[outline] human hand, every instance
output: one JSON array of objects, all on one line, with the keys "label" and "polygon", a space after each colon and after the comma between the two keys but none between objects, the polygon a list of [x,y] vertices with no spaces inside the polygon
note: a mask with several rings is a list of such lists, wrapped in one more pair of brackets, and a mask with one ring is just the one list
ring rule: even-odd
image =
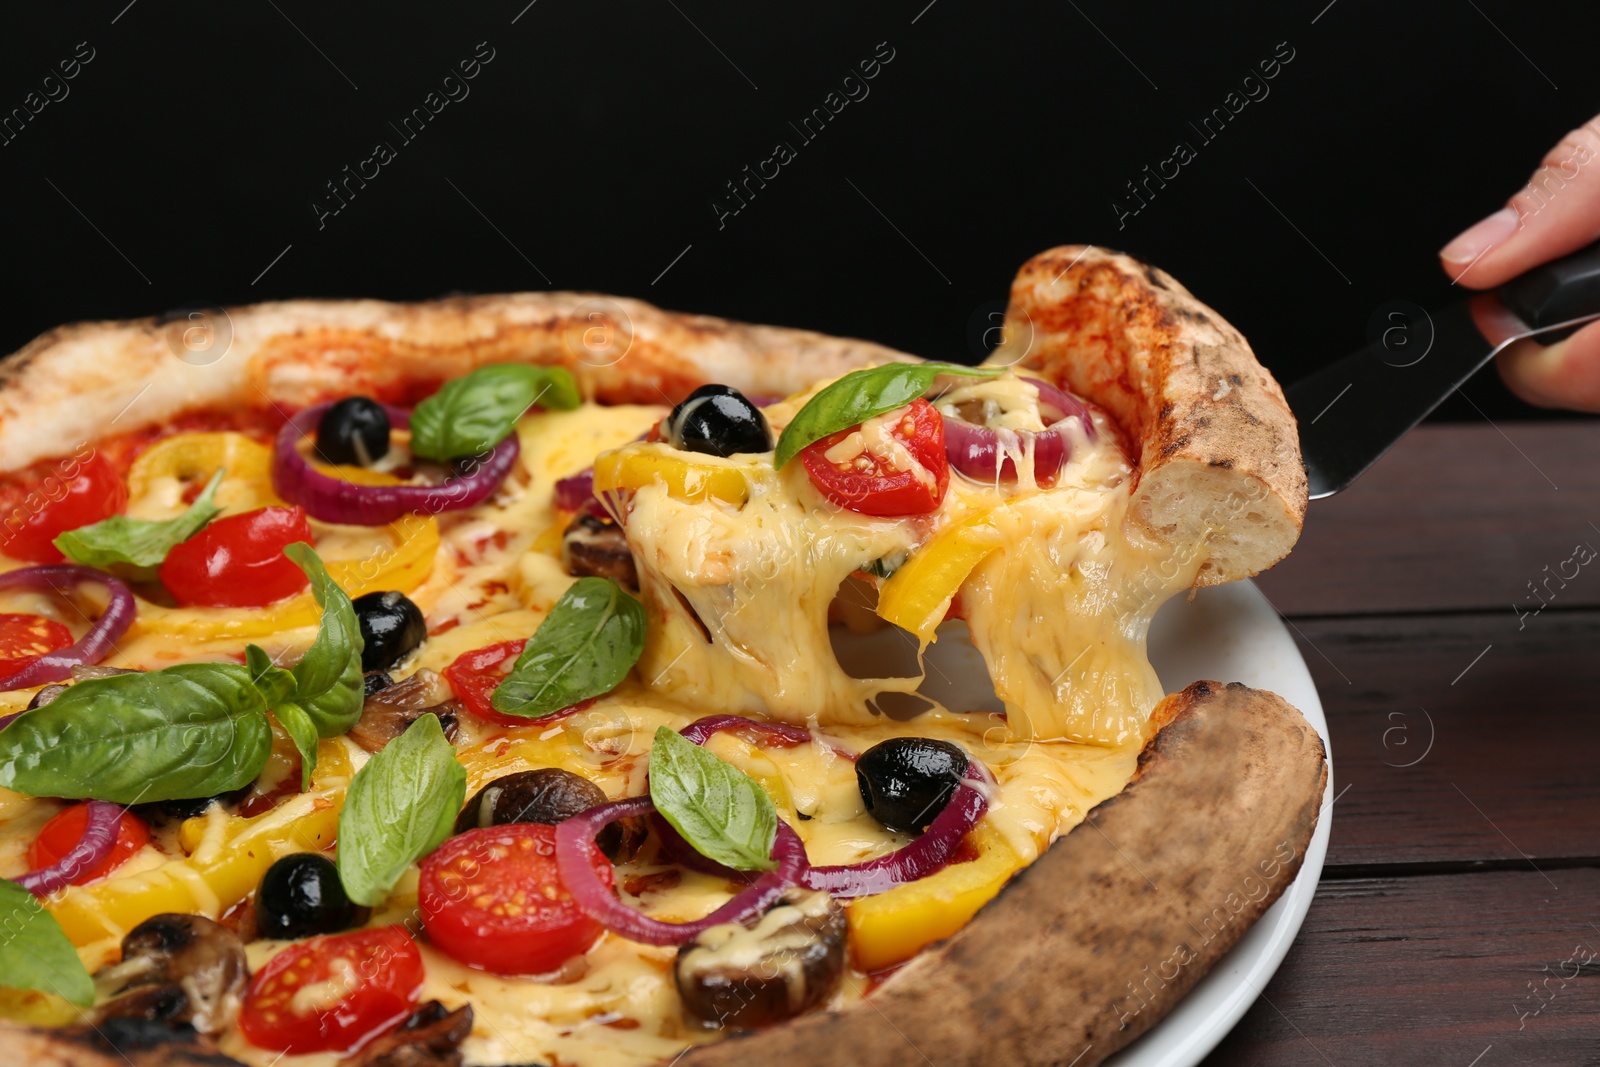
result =
[{"label": "human hand", "polygon": [[[1463,286],[1479,289],[1493,288],[1535,267],[1574,252],[1600,238],[1600,120],[1600,115],[1565,136],[1544,158],[1528,183],[1499,210],[1458,235],[1439,254],[1444,271]],[[1498,357],[1498,368],[1509,389],[1533,405],[1600,412],[1600,325],[1599,321],[1548,347],[1529,341],[1516,344]],[[1488,299],[1474,301],[1474,320],[1493,344],[1519,330],[1515,319]]]}]

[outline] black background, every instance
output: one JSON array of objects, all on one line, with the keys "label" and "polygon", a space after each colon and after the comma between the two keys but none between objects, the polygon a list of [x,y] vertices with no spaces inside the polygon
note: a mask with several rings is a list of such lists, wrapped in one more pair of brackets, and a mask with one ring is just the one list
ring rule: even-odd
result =
[{"label": "black background", "polygon": [[[13,266],[0,326],[4,351],[63,321],[140,316],[190,303],[231,304],[307,295],[422,299],[450,292],[558,288],[630,294],[673,308],[870,338],[923,355],[967,359],[1020,262],[1054,243],[1086,242],[1122,248],[1165,268],[1247,333],[1264,362],[1285,382],[1363,343],[1372,309],[1397,297],[1432,306],[1456,296],[1436,267],[1436,250],[1460,229],[1500,205],[1557,139],[1600,105],[1594,4],[1495,0],[1297,0],[1291,3],[1132,4],[1098,0],[1006,5],[962,0],[784,4],[667,0],[545,0],[442,6],[244,0],[230,5],[116,0],[11,13],[0,47],[0,111],[10,111],[85,40],[95,56],[0,154],[4,236]],[[1210,145],[1189,129],[1283,43],[1295,57]],[[791,129],[883,41],[895,57],[811,144]],[[392,129],[482,43],[494,57],[410,144]],[[1200,152],[1122,229],[1111,203],[1184,138]],[[786,140],[798,156],[720,229],[712,201]],[[398,156],[320,228],[313,203],[384,139]],[[1466,390],[1491,417],[1530,415],[1488,371]],[[1482,417],[1454,400],[1444,417]]]}]

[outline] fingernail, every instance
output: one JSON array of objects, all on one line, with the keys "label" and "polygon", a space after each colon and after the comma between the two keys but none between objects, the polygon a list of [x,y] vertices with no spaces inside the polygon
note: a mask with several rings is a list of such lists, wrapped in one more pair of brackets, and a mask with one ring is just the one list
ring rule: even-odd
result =
[{"label": "fingernail", "polygon": [[1518,228],[1519,216],[1513,208],[1505,207],[1475,224],[1459,235],[1443,248],[1440,254],[1445,263],[1463,264],[1472,262],[1490,248],[1508,239]]}]

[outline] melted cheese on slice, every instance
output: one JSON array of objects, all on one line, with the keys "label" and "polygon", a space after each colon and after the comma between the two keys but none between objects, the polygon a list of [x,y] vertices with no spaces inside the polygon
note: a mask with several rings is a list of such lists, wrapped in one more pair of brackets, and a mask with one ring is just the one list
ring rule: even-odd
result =
[{"label": "melted cheese on slice", "polygon": [[872,460],[861,460],[865,454],[870,453],[894,471],[909,472],[932,493],[936,490],[937,479],[912,453],[895,431],[901,429],[910,432],[913,428],[905,407],[868,420],[823,453],[825,459],[834,464],[856,464],[859,460],[865,469],[873,469]]},{"label": "melted cheese on slice", "polygon": [[[639,670],[656,685],[719,710],[751,712],[802,724],[861,726],[876,722],[884,694],[915,692],[923,677],[857,678],[846,672],[833,654],[828,612],[847,577],[876,560],[904,556],[932,540],[938,530],[975,515],[994,528],[997,547],[973,572],[961,594],[961,606],[1016,737],[1116,745],[1141,741],[1144,721],[1162,694],[1143,645],[1149,622],[1160,602],[1192,582],[1200,558],[1168,559],[1127,535],[1124,522],[1134,482],[1108,432],[1093,441],[1079,434],[1071,461],[1050,490],[978,484],[956,475],[938,513],[916,520],[870,518],[837,508],[818,495],[800,463],[775,476],[760,458],[748,458],[750,498],[743,506],[679,500],[664,483],[638,489],[627,504],[626,529],[641,566],[641,589],[660,626],[652,629]],[[853,434],[833,447],[852,446]]]}]

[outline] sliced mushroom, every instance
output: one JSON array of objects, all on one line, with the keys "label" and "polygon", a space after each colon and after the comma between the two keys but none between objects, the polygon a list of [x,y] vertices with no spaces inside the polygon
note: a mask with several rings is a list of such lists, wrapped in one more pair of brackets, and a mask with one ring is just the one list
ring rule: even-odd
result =
[{"label": "sliced mushroom", "polygon": [[236,1016],[249,969],[242,942],[229,928],[200,916],[170,913],[154,916],[134,928],[122,939],[123,962],[102,971],[96,978],[99,988],[114,997],[97,1011],[100,1019],[129,1018],[172,1024],[188,1023],[199,1033],[216,1034],[227,1028]]},{"label": "sliced mushroom", "polygon": [[613,579],[629,589],[638,589],[638,578],[634,559],[622,528],[612,520],[583,511],[574,518],[563,533],[562,560],[569,573],[578,577],[592,576]]},{"label": "sliced mushroom", "polygon": [[[70,668],[72,683],[125,674],[140,673],[135,670],[96,665],[77,665]],[[67,690],[68,684],[52,684],[45,686],[35,693],[25,710],[32,710],[49,704]]]},{"label": "sliced mushroom", "polygon": [[459,1046],[471,1032],[474,1012],[469,1004],[448,1013],[439,1001],[431,1000],[422,1004],[396,1029],[376,1039],[357,1055],[341,1061],[341,1067],[461,1067],[462,1057]]},{"label": "sliced mushroom", "polygon": [[749,1029],[777,1023],[825,1003],[839,983],[845,966],[846,923],[843,909],[825,892],[799,894],[767,912],[751,925],[726,924],[713,927],[679,950],[674,970],[677,986],[689,1011],[712,1029]]},{"label": "sliced mushroom", "polygon": [[25,710],[31,710],[48,705],[69,688],[63,684],[52,684],[45,686],[36,692],[28,704]]},{"label": "sliced mushroom", "polygon": [[[466,803],[453,828],[456,834],[497,825],[521,822],[553,825],[607,801],[606,793],[588,779],[560,768],[542,768],[501,776],[483,787]],[[597,846],[614,860],[631,851],[643,837],[644,828],[638,819],[615,821],[600,831],[596,838]]]},{"label": "sliced mushroom", "polygon": [[606,794],[589,779],[560,768],[542,768],[501,776],[485,786],[466,803],[455,824],[455,833],[509,823],[540,823],[553,825],[607,801]]},{"label": "sliced mushroom", "polygon": [[141,672],[134,669],[117,668],[100,665],[80,664],[70,668],[73,683],[96,679]]},{"label": "sliced mushroom", "polygon": [[439,717],[446,737],[454,741],[460,706],[452,697],[448,684],[434,671],[421,669],[409,677],[378,689],[365,699],[361,717],[348,733],[349,737],[368,752],[379,752],[423,714],[433,714]]}]

